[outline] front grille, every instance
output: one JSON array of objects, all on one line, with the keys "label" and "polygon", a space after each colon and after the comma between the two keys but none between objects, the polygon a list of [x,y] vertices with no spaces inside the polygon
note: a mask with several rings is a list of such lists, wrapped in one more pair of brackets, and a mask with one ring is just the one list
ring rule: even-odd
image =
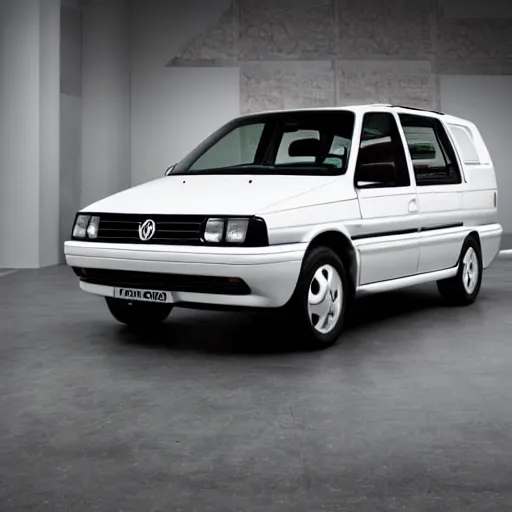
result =
[{"label": "front grille", "polygon": [[[206,220],[206,216],[187,215],[147,215],[125,214],[100,214],[100,221],[97,239],[91,241],[110,243],[151,244],[174,245],[201,245],[201,235],[202,225]],[[147,241],[142,241],[139,236],[139,226],[148,219],[152,219],[156,225],[156,229],[152,238]]]},{"label": "front grille", "polygon": [[121,288],[149,289],[159,291],[168,291],[228,295],[250,295],[250,288],[242,279],[211,276],[203,276],[127,271],[105,269],[81,268],[72,268],[82,281],[92,284]]}]

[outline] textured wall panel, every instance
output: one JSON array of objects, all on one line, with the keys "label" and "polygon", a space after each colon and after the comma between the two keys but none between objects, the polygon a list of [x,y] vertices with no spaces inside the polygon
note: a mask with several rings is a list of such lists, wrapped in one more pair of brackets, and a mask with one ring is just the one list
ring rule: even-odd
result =
[{"label": "textured wall panel", "polygon": [[[437,55],[439,59],[481,61],[488,59],[495,62],[504,59],[512,59],[512,20],[446,20],[439,21],[437,35]],[[471,69],[471,62],[465,62],[466,68]]]},{"label": "textured wall panel", "polygon": [[78,10],[81,8],[81,0],[62,0],[61,2],[61,6],[64,7],[73,9]]},{"label": "textured wall panel", "polygon": [[192,38],[168,64],[170,66],[197,66],[197,67],[223,64],[219,61],[226,59],[232,61],[236,58],[235,49],[237,19],[235,15],[236,11],[234,3],[230,8],[225,11],[217,20],[213,19],[209,29],[202,34],[199,34]]},{"label": "textured wall panel", "polygon": [[436,13],[436,0],[332,0],[337,3],[338,27],[338,58],[345,59],[386,58],[401,59],[423,59],[431,57],[434,52],[432,32],[435,25]]},{"label": "textured wall panel", "polygon": [[240,28],[239,57],[244,60],[303,59],[322,59],[335,53],[334,22],[330,0],[239,0],[240,6]]},{"label": "textured wall panel", "polygon": [[338,96],[337,102],[340,106],[364,103],[387,103],[407,105],[423,108],[435,108],[437,99],[436,88],[437,81],[431,70],[431,64],[426,61],[341,61],[337,63],[337,74]]},{"label": "textured wall panel", "polygon": [[331,61],[304,61],[302,62],[260,62],[244,63],[241,67],[241,109],[243,113],[277,109],[334,106],[334,71]]},{"label": "textured wall panel", "polygon": [[436,71],[438,74],[457,75],[512,75],[512,57],[508,59],[494,59],[490,58],[486,59],[438,59],[436,62]]},{"label": "textured wall panel", "polygon": [[483,1],[465,0],[439,0],[440,13],[443,18],[478,19],[495,19],[512,18],[512,2],[509,0],[487,0]]}]

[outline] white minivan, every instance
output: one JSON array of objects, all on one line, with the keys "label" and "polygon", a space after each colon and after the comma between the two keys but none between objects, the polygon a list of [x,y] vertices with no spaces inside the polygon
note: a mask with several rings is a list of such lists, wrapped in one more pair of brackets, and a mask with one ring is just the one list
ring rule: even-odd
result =
[{"label": "white minivan", "polygon": [[483,271],[499,253],[502,230],[497,217],[497,183],[492,161],[478,128],[471,121],[440,113],[393,105],[365,105],[350,107],[265,112],[238,117],[223,126],[167,172],[164,177],[124,191],[86,207],[77,213],[71,239],[65,243],[66,260],[80,279],[81,290],[104,297],[114,319],[133,327],[148,327],[164,321],[174,307],[226,309],[262,308],[280,311],[312,349],[330,346],[339,338],[354,298],[359,294],[381,292],[434,281],[446,302],[456,305],[470,305],[479,293]]}]

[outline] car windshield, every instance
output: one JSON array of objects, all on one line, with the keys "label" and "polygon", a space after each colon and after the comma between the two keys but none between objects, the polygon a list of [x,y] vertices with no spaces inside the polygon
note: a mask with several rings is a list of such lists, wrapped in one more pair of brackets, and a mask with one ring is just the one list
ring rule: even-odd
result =
[{"label": "car windshield", "polygon": [[355,116],[352,111],[339,110],[337,111],[305,111],[287,112],[253,115],[238,118],[220,128],[175,166],[169,174],[173,175],[192,174],[284,174],[307,175],[339,175],[345,172],[353,134]]}]

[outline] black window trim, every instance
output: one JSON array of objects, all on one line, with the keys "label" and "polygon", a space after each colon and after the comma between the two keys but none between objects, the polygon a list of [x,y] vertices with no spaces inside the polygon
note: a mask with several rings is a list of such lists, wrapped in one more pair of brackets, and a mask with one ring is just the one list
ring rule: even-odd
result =
[{"label": "black window trim", "polygon": [[[409,144],[407,144],[407,150],[409,153],[413,167],[413,172],[415,183],[417,187],[436,186],[459,185],[463,183],[465,179],[463,175],[458,153],[454,146],[450,133],[442,121],[434,117],[421,115],[416,113],[399,113],[398,115],[400,124],[405,135],[404,127],[409,125],[403,120],[417,119],[419,124],[417,126],[424,126],[431,127],[441,150],[443,157],[446,163],[446,169],[453,168],[457,176],[457,181],[437,180],[434,178],[424,182],[418,181],[412,158],[410,154]],[[409,126],[415,126],[410,123]]]}]

